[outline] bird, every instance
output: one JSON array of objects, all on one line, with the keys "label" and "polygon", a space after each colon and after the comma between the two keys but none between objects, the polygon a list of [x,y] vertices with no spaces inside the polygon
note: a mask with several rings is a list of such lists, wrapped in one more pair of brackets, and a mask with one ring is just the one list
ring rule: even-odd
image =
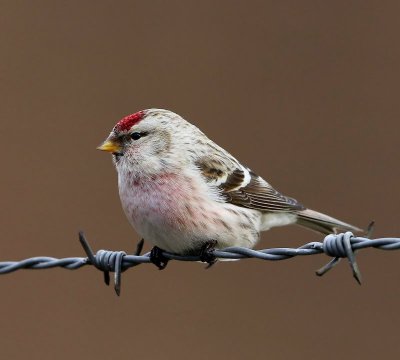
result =
[{"label": "bird", "polygon": [[277,191],[263,178],[241,163],[228,152],[207,137],[200,129],[172,111],[161,109],[151,108],[128,115],[118,121],[106,139],[97,149],[112,153],[112,159],[118,174],[118,187],[121,204],[129,222],[139,235],[152,244],[151,261],[161,269],[165,268],[168,261],[163,255],[163,251],[184,255],[200,254],[200,260],[212,264],[217,260],[213,256],[213,250],[236,246],[252,248],[259,242],[261,232],[266,231],[274,227],[296,224],[323,234],[329,234],[341,231],[363,232],[362,229],[306,207],[298,201]]}]

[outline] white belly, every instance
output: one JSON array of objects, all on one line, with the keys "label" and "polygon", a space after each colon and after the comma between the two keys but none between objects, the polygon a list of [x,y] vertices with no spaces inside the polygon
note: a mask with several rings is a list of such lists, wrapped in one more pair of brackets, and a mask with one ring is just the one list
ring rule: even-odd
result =
[{"label": "white belly", "polygon": [[[230,246],[239,246],[252,247],[258,240],[261,215],[258,211],[242,208],[216,201],[212,196],[203,191],[199,191],[197,187],[201,185],[188,182],[181,179],[177,174],[159,177],[145,182],[139,181],[119,182],[120,195],[123,208],[129,221],[141,237],[164,250],[176,253],[183,253],[198,249],[206,242],[210,240],[217,240],[217,247],[222,248]],[[206,194],[201,197],[197,194]]]}]

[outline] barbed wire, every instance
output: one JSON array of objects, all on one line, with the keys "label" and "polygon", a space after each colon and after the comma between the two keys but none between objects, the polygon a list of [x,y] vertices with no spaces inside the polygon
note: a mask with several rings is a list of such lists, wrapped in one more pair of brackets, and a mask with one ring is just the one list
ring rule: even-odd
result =
[{"label": "barbed wire", "polygon": [[[298,256],[305,256],[325,253],[333,259],[315,273],[320,277],[338,264],[341,258],[347,258],[349,262],[353,275],[357,282],[361,285],[361,274],[355,258],[355,251],[367,248],[374,248],[384,250],[400,250],[400,238],[384,238],[370,239],[366,237],[357,237],[350,232],[340,234],[332,234],[327,236],[320,242],[310,242],[298,248],[271,248],[260,250],[256,250],[240,247],[233,247],[212,250],[212,254],[217,259],[226,259],[235,260],[253,258],[272,261],[278,261],[292,258]],[[123,271],[141,264],[152,263],[151,252],[141,255],[143,240],[139,241],[135,254],[129,255],[122,251],[99,250],[94,254],[83,233],[79,232],[79,239],[87,257],[70,257],[61,259],[50,257],[34,257],[18,261],[8,261],[0,262],[0,274],[6,274],[23,269],[46,269],[59,267],[71,270],[75,270],[88,265],[94,266],[104,273],[104,281],[108,286],[110,282],[110,272],[114,272],[114,289],[119,296],[121,289],[121,275]],[[160,255],[167,261],[171,260],[184,261],[203,261],[202,256],[190,256],[173,254],[162,250]]]}]

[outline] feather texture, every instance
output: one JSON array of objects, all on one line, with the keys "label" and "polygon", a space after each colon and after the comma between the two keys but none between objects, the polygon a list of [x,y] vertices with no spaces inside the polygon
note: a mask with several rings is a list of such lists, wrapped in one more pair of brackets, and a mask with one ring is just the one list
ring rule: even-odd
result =
[{"label": "feather texture", "polygon": [[238,163],[234,166],[228,166],[209,158],[202,158],[195,163],[200,169],[202,174],[206,181],[217,186],[226,202],[239,206],[261,211],[276,211],[295,212],[306,208],[296,200],[281,194],[262,178],[247,168],[243,167]]},{"label": "feather texture", "polygon": [[[308,209],[294,198],[285,196],[271,186],[269,183],[249,169],[243,166],[235,159],[231,155],[221,148],[213,146],[208,157],[203,157],[195,162],[207,182],[216,186],[220,192],[224,201],[237,206],[260,211],[267,214],[294,214],[298,224],[312,230],[326,234],[333,233],[340,231],[352,231],[361,232],[364,230],[319,212]],[[282,219],[279,217],[271,221],[270,217],[264,217],[265,221],[264,227],[269,228],[271,223],[276,224],[280,222],[290,224],[293,217]],[[217,160],[221,157],[224,161]]]}]

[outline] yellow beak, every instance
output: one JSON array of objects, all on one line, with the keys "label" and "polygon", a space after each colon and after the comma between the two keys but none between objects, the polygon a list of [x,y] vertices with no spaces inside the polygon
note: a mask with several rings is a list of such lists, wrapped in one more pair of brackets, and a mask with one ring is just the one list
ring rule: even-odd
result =
[{"label": "yellow beak", "polygon": [[117,143],[111,140],[106,140],[103,144],[96,148],[99,150],[106,151],[112,153],[117,153],[121,151],[121,146]]}]

